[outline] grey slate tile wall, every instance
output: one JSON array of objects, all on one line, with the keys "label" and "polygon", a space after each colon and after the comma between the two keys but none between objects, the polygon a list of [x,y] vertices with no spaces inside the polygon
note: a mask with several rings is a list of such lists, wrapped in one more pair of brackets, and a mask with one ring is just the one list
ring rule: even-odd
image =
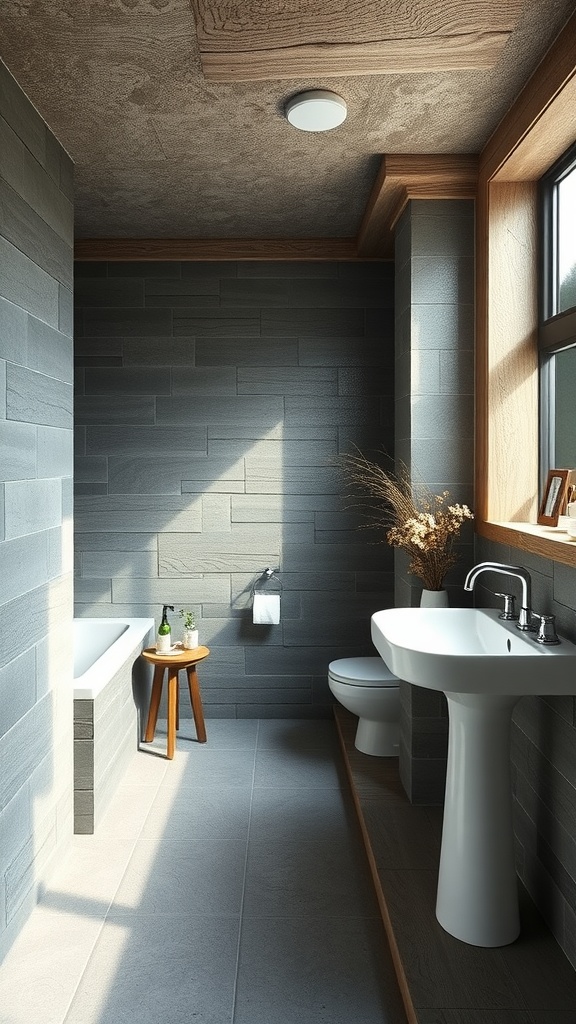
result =
[{"label": "grey slate tile wall", "polygon": [[[576,968],[576,697],[524,697],[517,704],[513,714],[511,740],[512,780],[518,873],[572,964]],[[532,577],[532,606],[538,613],[556,615],[558,632],[576,643],[576,570],[506,545],[502,545],[476,537],[476,562],[487,560],[526,566]],[[475,602],[480,607],[497,607],[494,592],[500,590],[502,577],[486,574],[482,578],[483,585],[475,588]],[[514,580],[508,578],[506,587],[520,599],[520,591]]]},{"label": "grey slate tile wall", "polygon": [[[346,496],[347,486],[333,458],[354,444],[365,450],[393,449],[393,265],[389,263],[79,263],[76,266],[76,608],[78,616],[153,615],[158,623],[162,603],[174,604],[173,626],[179,636],[178,608],[191,605],[199,618],[200,640],[212,649],[199,674],[207,717],[321,717],[332,713],[326,666],[335,658],[371,652],[370,613],[394,603],[392,551],[357,526],[363,521]],[[251,585],[267,566],[282,569],[281,623],[277,626],[255,626],[251,618]],[[189,699],[182,679],[181,713],[190,715]]]},{"label": "grey slate tile wall", "polygon": [[[396,457],[409,468],[413,479],[426,485],[434,494],[449,490],[452,499],[473,506],[474,454],[474,202],[466,200],[411,200],[397,227],[395,251],[396,273],[395,305],[396,317]],[[401,686],[401,726],[400,769],[403,785],[413,803],[442,803],[444,794],[447,744],[447,717],[444,697],[403,682]],[[473,525],[465,524],[459,546],[460,560],[446,579],[451,606],[468,603],[462,587],[466,571],[473,562]],[[395,594],[397,606],[417,605],[420,599],[422,584],[408,573],[408,561],[403,552],[395,552]]]},{"label": "grey slate tile wall", "polygon": [[51,864],[63,853],[72,835],[72,506],[72,413],[73,349],[71,320],[73,276],[72,162],[0,61],[0,467],[2,485],[0,489],[0,613],[3,627],[0,636],[0,959],[12,943],[49,876]]}]

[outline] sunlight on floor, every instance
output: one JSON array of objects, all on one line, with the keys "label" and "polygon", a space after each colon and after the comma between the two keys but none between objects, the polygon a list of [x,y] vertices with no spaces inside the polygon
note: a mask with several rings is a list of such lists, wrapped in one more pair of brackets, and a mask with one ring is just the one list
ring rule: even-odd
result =
[{"label": "sunlight on floor", "polygon": [[173,762],[165,760],[165,722],[154,741],[135,756],[95,836],[76,836],[70,857],[61,867],[0,971],[1,1024],[130,1024],[136,1013],[141,1024],[189,1023],[193,1006],[195,1024],[317,1024],[361,1021],[365,1024],[400,1024],[405,1019],[344,774],[332,721],[207,720],[208,744],[197,745],[192,721],[182,721]]}]

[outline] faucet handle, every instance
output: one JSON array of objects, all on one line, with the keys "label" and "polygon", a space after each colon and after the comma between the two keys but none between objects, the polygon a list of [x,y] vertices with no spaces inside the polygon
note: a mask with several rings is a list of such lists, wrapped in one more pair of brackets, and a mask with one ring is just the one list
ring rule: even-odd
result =
[{"label": "faucet handle", "polygon": [[496,593],[495,596],[504,599],[504,608],[498,617],[504,620],[517,620],[518,616],[515,611],[515,596],[508,593]]},{"label": "faucet handle", "polygon": [[555,615],[541,615],[539,614],[535,616],[539,621],[538,632],[536,638],[536,642],[543,644],[558,644],[561,642],[557,635],[555,627]]}]

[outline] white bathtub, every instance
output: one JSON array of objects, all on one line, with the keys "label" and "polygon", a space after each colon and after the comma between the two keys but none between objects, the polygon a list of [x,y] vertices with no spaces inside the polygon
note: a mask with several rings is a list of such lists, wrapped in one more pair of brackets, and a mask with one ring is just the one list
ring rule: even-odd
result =
[{"label": "white bathtub", "polygon": [[[154,620],[150,618],[76,618],[74,622],[74,699],[94,699],[112,678],[132,653],[154,627]],[[152,633],[150,633],[150,643],[152,643]]]},{"label": "white bathtub", "polygon": [[141,720],[148,702],[147,694],[149,667],[140,657],[141,650],[153,642],[154,622],[153,618],[131,619],[74,619],[74,829],[76,833],[92,833],[98,825],[121,777],[138,748]]}]

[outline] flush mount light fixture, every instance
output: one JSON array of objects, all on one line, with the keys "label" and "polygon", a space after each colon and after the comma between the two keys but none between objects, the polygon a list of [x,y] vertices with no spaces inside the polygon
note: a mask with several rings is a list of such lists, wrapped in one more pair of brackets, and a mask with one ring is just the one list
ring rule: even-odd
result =
[{"label": "flush mount light fixture", "polygon": [[300,130],[311,132],[320,132],[330,130],[342,124],[346,117],[347,111],[346,102],[339,96],[332,92],[324,90],[311,90],[294,95],[286,105],[285,112],[288,122]]}]

